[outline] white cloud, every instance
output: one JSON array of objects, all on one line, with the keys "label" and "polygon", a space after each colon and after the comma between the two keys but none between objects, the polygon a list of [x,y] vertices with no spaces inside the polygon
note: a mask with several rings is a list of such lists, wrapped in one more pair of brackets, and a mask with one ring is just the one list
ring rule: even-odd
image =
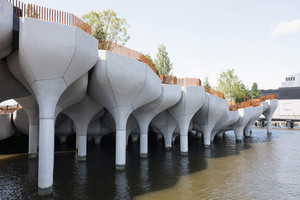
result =
[{"label": "white cloud", "polygon": [[273,28],[272,27],[271,35],[273,36],[285,34],[289,34],[294,33],[300,31],[300,19],[295,19],[291,21],[286,21],[278,22],[280,23]]}]

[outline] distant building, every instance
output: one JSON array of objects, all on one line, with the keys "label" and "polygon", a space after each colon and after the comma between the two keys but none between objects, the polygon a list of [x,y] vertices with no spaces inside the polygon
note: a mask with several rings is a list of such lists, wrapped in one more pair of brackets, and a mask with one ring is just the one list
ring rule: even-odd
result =
[{"label": "distant building", "polygon": [[297,100],[295,99],[300,100],[300,87],[295,87],[291,86],[293,87],[281,87],[278,89],[260,90],[261,94],[261,96],[264,96],[274,94],[276,97],[276,99],[283,100],[293,100],[291,99]]},{"label": "distant building", "polygon": [[291,75],[285,78],[285,81],[281,83],[281,87],[300,87],[300,73],[298,73],[294,75]]},{"label": "distant building", "polygon": [[297,73],[297,74],[289,76],[285,78],[285,82],[282,82],[280,87],[278,89],[260,90],[261,94],[261,96],[264,96],[274,94],[279,101],[278,102],[278,106],[273,116],[273,118],[284,119],[300,119],[300,73]]}]

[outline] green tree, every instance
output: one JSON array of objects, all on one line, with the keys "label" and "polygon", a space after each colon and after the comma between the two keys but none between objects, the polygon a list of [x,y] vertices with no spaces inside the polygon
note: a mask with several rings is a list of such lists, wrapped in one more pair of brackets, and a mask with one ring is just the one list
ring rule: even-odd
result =
[{"label": "green tree", "polygon": [[158,45],[158,51],[156,55],[156,59],[154,61],[155,67],[158,73],[158,75],[161,75],[172,76],[171,71],[173,67],[173,64],[171,63],[167,53],[166,48],[163,44],[159,44],[161,45]]},{"label": "green tree", "polygon": [[157,70],[157,69],[153,60],[150,54],[149,53],[145,55],[145,56],[156,70]]},{"label": "green tree", "polygon": [[217,90],[223,93],[224,93],[225,98],[229,99],[232,102],[234,95],[237,91],[239,87],[241,81],[239,79],[237,75],[235,75],[234,70],[235,69],[229,69],[225,72],[223,72],[220,74],[220,78],[218,80]]},{"label": "green tree", "polygon": [[209,92],[209,90],[211,87],[210,83],[207,76],[205,76],[205,80],[204,80],[203,84],[205,88],[205,91],[208,92]]},{"label": "green tree", "polygon": [[233,100],[237,103],[238,103],[249,100],[251,98],[251,94],[247,87],[243,84],[237,75],[235,75],[234,70],[235,69],[229,69],[225,72],[222,72],[219,79],[218,78],[218,83],[217,90],[223,93],[224,93],[225,97],[231,101]]},{"label": "green tree", "polygon": [[116,12],[112,10],[103,10],[102,12],[98,12],[92,11],[82,16],[82,18],[85,22],[91,26],[93,30],[92,35],[97,38],[101,42],[108,43],[107,47],[110,48],[111,43],[125,45],[126,43],[130,38],[126,30],[130,27],[127,23],[127,19],[118,17]]},{"label": "green tree", "polygon": [[251,88],[251,94],[252,98],[259,98],[261,96],[260,91],[258,88],[258,86],[256,82],[254,82]]},{"label": "green tree", "polygon": [[238,89],[234,92],[233,96],[233,100],[234,99],[236,103],[241,103],[239,102],[247,101],[251,99],[251,94],[247,87],[242,83],[240,83],[236,89]]}]

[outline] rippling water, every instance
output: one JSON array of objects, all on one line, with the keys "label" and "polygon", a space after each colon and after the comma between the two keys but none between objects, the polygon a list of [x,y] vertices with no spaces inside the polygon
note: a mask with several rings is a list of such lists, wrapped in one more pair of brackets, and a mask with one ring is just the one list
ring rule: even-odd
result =
[{"label": "rippling water", "polygon": [[235,138],[233,132],[229,132],[223,140],[215,141],[210,149],[204,149],[201,139],[197,141],[192,135],[189,139],[189,156],[181,157],[179,151],[179,143],[177,142],[171,151],[164,151],[163,142],[158,142],[152,137],[149,146],[150,157],[146,159],[139,158],[139,145],[130,143],[127,152],[127,167],[125,171],[115,171],[114,166],[114,137],[106,137],[100,146],[89,143],[87,161],[78,163],[75,159],[75,153],[73,144],[57,145],[56,149],[60,151],[55,154],[54,185],[54,191],[52,195],[40,197],[37,194],[37,168],[38,164],[36,159],[28,159],[26,154],[20,154],[9,156],[5,155],[4,146],[14,153],[18,152],[15,148],[26,152],[26,142],[7,145],[0,141],[0,199],[123,199],[261,199],[300,199],[300,130],[274,129],[272,136],[266,136],[266,129],[254,129],[251,138],[247,138],[241,143],[235,144]]}]

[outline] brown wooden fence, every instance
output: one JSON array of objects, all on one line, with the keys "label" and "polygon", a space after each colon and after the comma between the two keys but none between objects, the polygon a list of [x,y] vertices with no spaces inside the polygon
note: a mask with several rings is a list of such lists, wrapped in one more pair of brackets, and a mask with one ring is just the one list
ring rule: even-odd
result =
[{"label": "brown wooden fence", "polygon": [[276,99],[276,96],[274,95],[266,95],[268,96],[263,96],[258,98],[254,98],[250,100],[252,101],[246,101],[239,103],[235,103],[233,100],[232,102],[228,101],[229,109],[229,110],[234,111],[238,109],[243,108],[249,107],[251,106],[256,107],[262,105],[259,103],[263,102],[267,101],[265,100]]},{"label": "brown wooden fence", "polygon": [[82,20],[71,13],[57,10],[40,6],[32,4],[26,4],[18,0],[6,0],[9,2],[13,5],[13,11],[20,17],[29,17],[37,19],[66,25],[70,26],[74,26],[79,28],[90,34],[92,33],[91,27]]}]

